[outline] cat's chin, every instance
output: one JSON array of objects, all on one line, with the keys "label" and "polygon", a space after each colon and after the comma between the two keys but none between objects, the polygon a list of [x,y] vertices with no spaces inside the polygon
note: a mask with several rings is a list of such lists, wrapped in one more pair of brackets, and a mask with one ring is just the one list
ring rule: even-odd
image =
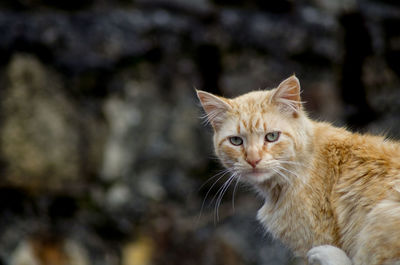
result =
[{"label": "cat's chin", "polygon": [[249,181],[251,183],[256,184],[260,184],[271,179],[275,174],[273,171],[250,171],[243,174],[245,176],[245,180]]}]

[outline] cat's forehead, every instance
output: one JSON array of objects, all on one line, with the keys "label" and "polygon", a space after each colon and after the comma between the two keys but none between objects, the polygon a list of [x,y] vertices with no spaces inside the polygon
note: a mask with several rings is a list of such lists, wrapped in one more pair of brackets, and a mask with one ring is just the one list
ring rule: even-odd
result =
[{"label": "cat's forehead", "polygon": [[233,115],[230,123],[230,127],[238,128],[239,132],[237,133],[263,133],[270,130],[278,129],[285,125],[285,123],[281,116],[275,113],[271,112],[255,112],[251,113],[244,112],[238,113]]},{"label": "cat's forehead", "polygon": [[238,134],[249,133],[264,133],[268,131],[282,128],[287,126],[285,120],[276,107],[270,101],[270,91],[254,91],[233,99],[231,102],[233,107],[227,126],[224,128],[237,131]]},{"label": "cat's forehead", "polygon": [[271,106],[270,98],[271,98],[271,91],[253,91],[248,93],[247,93],[238,97],[231,99],[232,106],[234,111],[241,114],[253,114],[259,112],[265,112],[269,110]]},{"label": "cat's forehead", "polygon": [[252,91],[244,94],[232,99],[232,100],[238,104],[255,104],[264,103],[266,99],[268,102],[269,100],[271,92],[272,91],[264,90],[261,90],[257,91]]}]

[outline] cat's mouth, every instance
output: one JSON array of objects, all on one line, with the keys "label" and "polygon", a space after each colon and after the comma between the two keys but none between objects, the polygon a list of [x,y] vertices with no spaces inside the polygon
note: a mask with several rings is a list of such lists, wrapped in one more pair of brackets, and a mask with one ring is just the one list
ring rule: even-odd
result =
[{"label": "cat's mouth", "polygon": [[268,172],[268,170],[264,169],[256,168],[252,168],[254,169],[249,170],[249,173],[254,174],[262,174]]},{"label": "cat's mouth", "polygon": [[246,177],[247,178],[251,181],[260,182],[262,182],[270,178],[274,175],[274,172],[269,169],[257,168],[252,168],[254,169],[250,169],[244,172],[243,172]]},{"label": "cat's mouth", "polygon": [[269,173],[271,172],[271,168],[256,167],[254,168],[248,168],[243,170],[243,173],[250,174],[262,174]]}]

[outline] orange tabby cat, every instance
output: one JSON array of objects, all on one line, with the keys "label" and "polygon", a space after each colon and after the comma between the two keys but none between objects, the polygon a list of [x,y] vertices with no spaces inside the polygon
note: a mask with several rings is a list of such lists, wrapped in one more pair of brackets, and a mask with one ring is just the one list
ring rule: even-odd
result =
[{"label": "orange tabby cat", "polygon": [[273,236],[279,239],[294,251],[297,256],[307,257],[310,264],[344,265],[348,264],[363,265],[400,264],[400,143],[387,140],[382,137],[352,133],[342,128],[336,128],[329,124],[311,120],[303,109],[300,97],[300,83],[294,75],[285,80],[275,89],[268,91],[254,91],[232,99],[223,98],[203,91],[196,92],[214,130],[214,142],[215,152],[225,167],[242,180],[253,185],[265,199],[265,203],[258,213],[257,218]]}]

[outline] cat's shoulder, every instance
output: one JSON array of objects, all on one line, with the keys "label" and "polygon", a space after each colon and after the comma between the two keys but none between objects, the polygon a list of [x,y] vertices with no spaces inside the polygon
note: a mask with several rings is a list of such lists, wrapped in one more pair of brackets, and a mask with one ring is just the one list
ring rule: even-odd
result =
[{"label": "cat's shoulder", "polygon": [[375,135],[368,133],[351,132],[347,128],[337,127],[325,122],[314,122],[314,144],[321,150],[330,153],[334,151],[338,152],[343,155],[348,154],[362,157],[366,156],[377,157],[398,157],[400,150],[400,142],[395,140],[388,139],[385,135]]}]

